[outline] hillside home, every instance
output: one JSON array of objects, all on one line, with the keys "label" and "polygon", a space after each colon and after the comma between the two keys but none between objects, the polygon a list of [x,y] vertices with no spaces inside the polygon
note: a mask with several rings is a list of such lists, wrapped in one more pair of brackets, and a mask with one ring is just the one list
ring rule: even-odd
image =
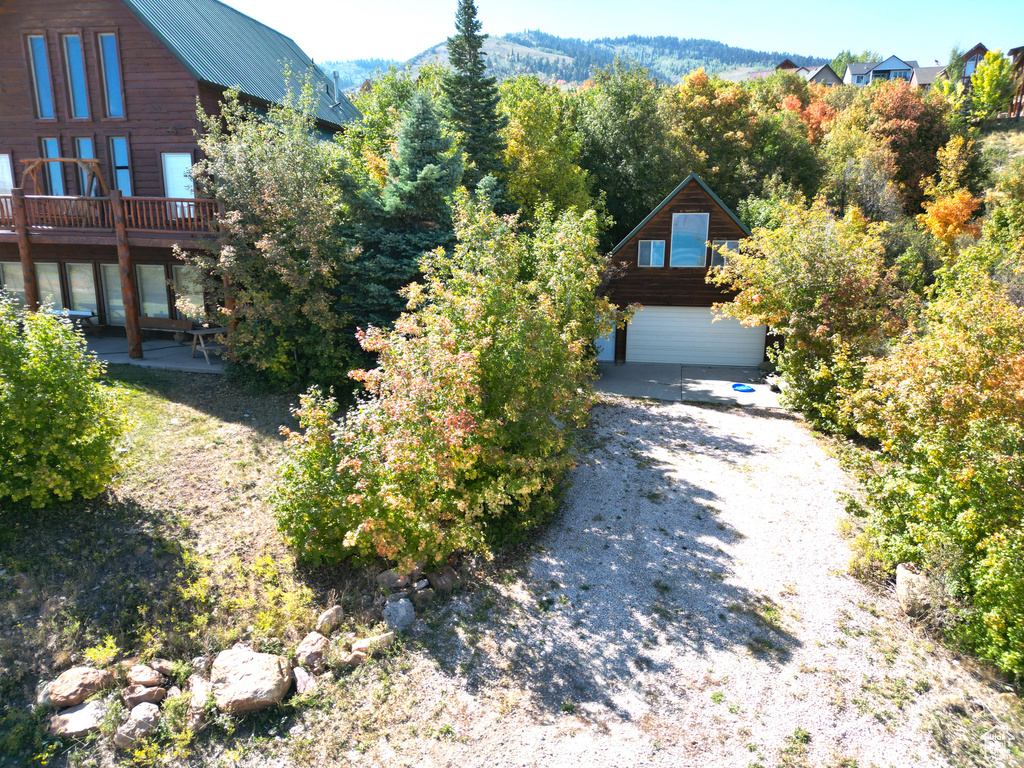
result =
[{"label": "hillside home", "polygon": [[964,66],[963,74],[961,80],[966,86],[970,86],[972,76],[988,51],[987,47],[980,42],[963,54],[962,58]]},{"label": "hillside home", "polygon": [[800,76],[809,82],[831,86],[841,84],[841,79],[828,64],[812,67],[800,67],[787,58],[778,64],[774,70],[751,72],[746,79],[753,80],[766,78],[776,71],[786,71]]},{"label": "hillside home", "polygon": [[0,12],[0,284],[31,306],[41,301],[93,316],[96,326],[125,326],[132,356],[141,356],[139,318],[185,321],[174,308],[176,292],[201,306],[204,301],[194,276],[173,256],[172,246],[193,247],[209,239],[217,214],[214,201],[196,199],[189,170],[198,157],[196,102],[213,115],[226,88],[238,87],[246,103],[262,109],[285,98],[289,85],[286,71],[311,78],[319,98],[316,115],[319,131],[330,136],[360,114],[291,39],[215,0],[2,0]]},{"label": "hillside home", "polygon": [[757,365],[765,359],[765,327],[745,327],[733,319],[714,320],[712,304],[730,300],[730,294],[705,282],[709,269],[725,262],[718,247],[733,251],[738,250],[740,241],[751,232],[698,175],[691,174],[612,250],[612,261],[619,271],[607,290],[611,301],[621,306],[636,303],[643,305],[626,328],[616,330],[613,338],[598,340],[599,359],[620,362],[653,362],[698,365]]},{"label": "hillside home", "polygon": [[846,84],[861,86],[867,85],[878,80],[902,80],[909,83],[913,76],[913,72],[918,66],[917,61],[904,61],[895,56],[891,56],[882,62],[869,62],[863,63],[857,62],[848,64],[842,80]]}]

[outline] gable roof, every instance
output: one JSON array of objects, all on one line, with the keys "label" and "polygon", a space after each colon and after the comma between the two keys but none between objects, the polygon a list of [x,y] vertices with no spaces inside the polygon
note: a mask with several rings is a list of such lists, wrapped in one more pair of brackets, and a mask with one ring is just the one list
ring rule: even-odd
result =
[{"label": "gable roof", "polygon": [[338,94],[333,101],[339,102],[335,107],[325,91],[330,82],[324,74],[293,40],[217,0],[123,0],[141,21],[181,62],[199,81],[226,88],[237,87],[244,95],[269,104],[280,103],[285,99],[288,85],[286,73],[288,69],[298,79],[308,74],[312,77],[318,101],[315,114],[318,120],[339,128],[349,122],[360,119],[361,115],[344,94]]},{"label": "gable roof", "polygon": [[790,58],[786,58],[777,65],[775,69],[797,69],[799,68]]},{"label": "gable roof", "polygon": [[811,81],[819,75],[824,73],[824,70],[828,70],[837,80],[842,80],[834,71],[829,64],[825,64],[812,68],[805,73],[807,74],[801,73],[803,77],[809,81]]},{"label": "gable roof", "polygon": [[917,66],[917,62],[906,62],[894,55],[889,57],[882,62],[875,65],[874,70],[887,71],[912,69]]},{"label": "gable roof", "polygon": [[913,77],[913,81],[920,85],[931,85],[939,76],[945,72],[945,66],[939,65],[940,66],[922,67],[915,67]]},{"label": "gable roof", "polygon": [[877,66],[880,62],[855,62],[847,64],[848,71],[853,75],[863,75],[868,73]]},{"label": "gable roof", "polygon": [[701,187],[712,199],[740,228],[746,236],[751,236],[751,231],[738,217],[711,189],[697,174],[691,173],[625,237],[612,249],[611,254],[615,254],[632,238],[684,188],[692,182],[698,183]]}]

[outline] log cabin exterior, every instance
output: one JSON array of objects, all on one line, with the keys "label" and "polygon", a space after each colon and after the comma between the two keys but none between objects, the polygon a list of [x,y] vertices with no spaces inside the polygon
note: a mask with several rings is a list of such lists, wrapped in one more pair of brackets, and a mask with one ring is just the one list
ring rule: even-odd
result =
[{"label": "log cabin exterior", "polygon": [[[318,98],[316,122],[322,134],[334,134],[360,114],[292,40],[215,0],[4,0],[0,5],[0,284],[30,305],[43,300],[69,309],[95,312],[99,325],[126,326],[132,356],[141,356],[136,315],[175,319],[174,291],[195,299],[195,283],[173,255],[172,246],[197,247],[209,239],[218,217],[214,201],[196,199],[187,169],[198,159],[196,103],[209,114],[216,114],[225,89],[238,86],[243,100],[258,109],[283,100],[289,86],[286,70],[312,79]],[[30,163],[38,157],[65,162]],[[98,171],[98,179],[84,172],[89,166]]]},{"label": "log cabin exterior", "polygon": [[733,319],[713,320],[711,305],[729,300],[731,294],[705,282],[709,270],[724,260],[718,248],[737,249],[740,240],[750,235],[750,231],[700,177],[692,173],[612,250],[611,260],[617,275],[609,282],[609,300],[620,306],[637,303],[643,305],[626,328],[616,330],[614,338],[599,342],[599,359],[621,362],[659,362],[695,365],[758,365],[765,357],[765,328],[745,328]]}]

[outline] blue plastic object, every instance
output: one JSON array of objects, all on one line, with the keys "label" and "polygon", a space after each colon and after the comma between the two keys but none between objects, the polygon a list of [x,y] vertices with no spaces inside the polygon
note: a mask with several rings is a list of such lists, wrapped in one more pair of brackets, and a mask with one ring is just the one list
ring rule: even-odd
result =
[{"label": "blue plastic object", "polygon": [[739,383],[735,383],[732,385],[732,389],[738,392],[748,393],[756,391],[754,388],[746,384]]}]

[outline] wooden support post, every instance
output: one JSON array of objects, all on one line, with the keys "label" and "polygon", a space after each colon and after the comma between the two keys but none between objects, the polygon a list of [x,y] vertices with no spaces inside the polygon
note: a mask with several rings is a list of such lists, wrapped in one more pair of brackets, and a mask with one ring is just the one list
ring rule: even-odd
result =
[{"label": "wooden support post", "polygon": [[14,221],[21,263],[22,267],[26,306],[33,311],[37,310],[39,301],[37,277],[28,234],[28,221],[23,188],[13,188],[11,192]]},{"label": "wooden support post", "polygon": [[139,323],[138,305],[132,261],[128,241],[122,197],[119,190],[113,190],[110,194],[111,209],[116,237],[116,243],[126,331],[130,358],[142,358],[143,354]]}]

